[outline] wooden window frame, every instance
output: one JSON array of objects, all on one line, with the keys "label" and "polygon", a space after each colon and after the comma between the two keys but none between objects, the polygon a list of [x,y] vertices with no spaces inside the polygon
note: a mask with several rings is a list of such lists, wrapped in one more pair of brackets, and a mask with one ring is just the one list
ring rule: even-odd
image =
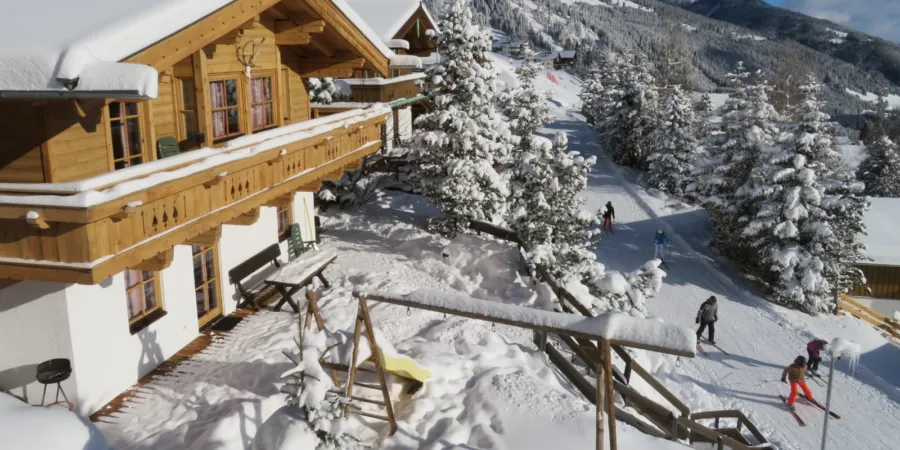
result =
[{"label": "wooden window frame", "polygon": [[[125,278],[125,301],[130,302],[129,293],[134,290],[139,290],[141,298],[142,313],[132,318],[129,318],[129,331],[133,335],[146,328],[166,315],[167,313],[165,309],[161,286],[161,272],[157,271],[147,271],[135,270],[141,274],[141,281],[130,287],[127,286],[127,278]],[[156,296],[157,304],[154,308],[146,311],[146,300],[144,296],[144,286],[151,282]],[[143,272],[149,272],[153,274],[149,280],[143,280]],[[126,302],[126,312],[128,307]]]},{"label": "wooden window frame", "polygon": [[[138,165],[155,160],[155,148],[148,150],[148,137],[147,133],[148,127],[147,121],[149,116],[148,111],[148,105],[146,102],[126,101],[114,101],[107,104],[104,114],[108,127],[109,146],[108,150],[110,155],[110,171],[119,170],[134,166],[131,162],[135,157],[130,155],[130,149],[128,146],[127,135],[124,144],[123,153],[123,157],[118,159],[115,157],[112,131],[114,122],[123,122],[125,128],[119,128],[127,133],[127,120],[132,119],[137,119],[139,133],[140,135],[141,151],[140,155],[141,161]],[[137,114],[129,115],[121,110],[122,114],[118,117],[113,117],[111,113],[111,107],[113,103],[121,104],[123,109],[125,104],[133,104],[137,106]],[[122,161],[127,163],[124,167],[117,169],[116,163]]]},{"label": "wooden window frame", "polygon": [[280,69],[279,86],[279,99],[284,99],[280,103],[280,111],[282,115],[282,120],[281,124],[290,123],[292,116],[292,101],[290,93],[290,75],[289,73],[290,69],[285,68]]},{"label": "wooden window frame", "polygon": [[[295,223],[294,220],[293,201],[290,199],[281,199],[273,203],[273,206],[276,207],[276,218],[278,238],[279,242],[285,241],[290,238],[291,226]],[[283,222],[283,213],[286,217],[287,223]]]},{"label": "wooden window frame", "polygon": [[[275,70],[258,70],[253,72],[251,78],[247,80],[246,99],[248,105],[247,123],[251,134],[256,132],[278,127],[281,122],[278,115],[281,114],[279,98],[280,90],[278,85],[279,79]],[[258,128],[254,128],[252,122],[252,116],[253,106],[257,104],[272,103],[272,124]],[[252,97],[252,79],[270,78],[272,100],[254,103]]]},{"label": "wooden window frame", "polygon": [[[207,306],[209,303],[209,286],[212,285],[218,300],[218,307],[208,311],[206,315],[197,317],[201,329],[209,325],[214,321],[216,317],[221,316],[224,308],[223,303],[220,270],[220,259],[217,239],[215,242],[205,245],[198,243],[191,243],[192,259],[192,267],[198,256],[202,259],[201,263],[205,265],[206,252],[212,249],[214,272],[213,277],[206,280],[201,287],[196,286],[196,279],[194,279],[195,288],[194,289],[196,300],[196,293],[199,289],[203,289]],[[194,251],[194,247],[201,248],[199,252]],[[214,310],[219,310],[216,314],[210,315]]]},{"label": "wooden window frame", "polygon": [[[179,142],[184,142],[191,141],[193,137],[188,135],[188,131],[185,121],[185,114],[188,112],[193,112],[197,125],[197,133],[203,134],[203,130],[200,127],[200,121],[198,103],[201,100],[196,97],[196,86],[194,86],[194,98],[195,104],[193,110],[185,108],[184,97],[184,82],[188,81],[195,85],[196,81],[194,78],[182,77],[173,77],[175,81],[174,86],[174,94],[176,126],[177,135]],[[199,147],[199,145],[193,145],[191,148]]]},{"label": "wooden window frame", "polygon": [[[248,134],[247,130],[250,128],[248,107],[249,101],[246,84],[246,76],[242,73],[224,73],[222,74],[210,75],[207,88],[210,101],[208,119],[211,124],[212,135],[208,137],[208,140],[217,144]],[[211,87],[213,83],[229,81],[227,80],[235,80],[237,87],[237,96],[238,100],[237,105],[232,107],[228,106],[221,108],[214,108],[212,99],[213,91]],[[237,108],[238,112],[238,132],[229,134],[222,136],[215,136],[215,122],[213,117],[215,112],[225,110],[226,112],[226,125],[227,123],[227,110],[233,108]]]}]

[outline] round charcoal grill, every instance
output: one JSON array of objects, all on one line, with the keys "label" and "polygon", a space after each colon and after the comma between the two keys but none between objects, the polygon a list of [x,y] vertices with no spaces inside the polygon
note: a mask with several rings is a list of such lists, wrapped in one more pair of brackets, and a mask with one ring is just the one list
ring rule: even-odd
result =
[{"label": "round charcoal grill", "polygon": [[72,372],[71,362],[67,359],[61,358],[57,358],[46,361],[38,365],[36,376],[37,381],[44,385],[41,405],[44,405],[47,387],[47,385],[57,384],[57,391],[55,403],[50,405],[59,403],[58,399],[61,392],[67,404],[71,405],[60,383],[69,378]]}]

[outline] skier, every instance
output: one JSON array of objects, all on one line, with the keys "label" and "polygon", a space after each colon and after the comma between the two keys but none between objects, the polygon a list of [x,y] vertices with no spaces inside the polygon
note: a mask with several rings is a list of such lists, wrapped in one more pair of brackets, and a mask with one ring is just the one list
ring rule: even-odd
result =
[{"label": "skier", "polygon": [[603,224],[602,228],[607,231],[611,233],[612,231],[612,220],[615,219],[615,213],[611,201],[608,201],[605,206],[605,210],[603,213]]},{"label": "skier", "polygon": [[785,368],[782,374],[781,381],[785,383],[790,382],[790,394],[787,402],[789,406],[793,407],[798,394],[798,387],[802,389],[805,396],[811,403],[813,400],[813,395],[806,382],[805,377],[807,371],[806,360],[803,356],[798,356],[793,363]]},{"label": "skier", "polygon": [[822,358],[821,353],[823,351],[827,351],[828,343],[822,339],[818,338],[811,341],[807,344],[808,359],[807,368],[810,373],[814,375],[818,375],[817,370]]},{"label": "skier", "polygon": [[698,341],[699,341],[704,330],[709,326],[708,341],[712,344],[716,344],[714,337],[715,335],[715,323],[718,319],[717,314],[717,300],[715,296],[710,296],[701,306],[696,317],[696,323],[700,324],[700,326],[696,333]]},{"label": "skier", "polygon": [[657,231],[654,237],[655,244],[654,259],[659,259],[664,262],[664,247],[667,242],[669,242],[669,239],[661,229]]}]

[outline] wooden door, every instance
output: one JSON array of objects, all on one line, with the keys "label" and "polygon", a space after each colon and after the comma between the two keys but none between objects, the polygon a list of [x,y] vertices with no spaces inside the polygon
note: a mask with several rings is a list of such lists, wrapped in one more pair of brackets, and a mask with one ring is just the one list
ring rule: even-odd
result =
[{"label": "wooden door", "polygon": [[218,274],[218,257],[217,244],[205,246],[192,246],[195,287],[195,295],[199,325],[201,329],[222,314],[221,292]]}]

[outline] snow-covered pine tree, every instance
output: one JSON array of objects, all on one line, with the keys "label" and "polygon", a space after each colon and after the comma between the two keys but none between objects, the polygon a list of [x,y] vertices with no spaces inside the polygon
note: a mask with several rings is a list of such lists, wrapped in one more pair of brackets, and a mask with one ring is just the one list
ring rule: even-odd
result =
[{"label": "snow-covered pine tree", "polygon": [[508,128],[495,108],[494,100],[497,90],[496,72],[483,56],[490,51],[490,37],[486,31],[473,25],[472,13],[465,0],[455,0],[442,23],[442,32],[438,37],[438,51],[442,57],[442,62],[428,71],[434,87],[429,93],[429,98],[436,109],[417,118],[416,147],[411,153],[417,164],[414,178],[430,202],[442,210],[446,216],[429,220],[429,229],[451,237],[466,230],[471,220],[490,220],[504,212],[509,189],[506,180],[498,174],[494,167],[508,157],[510,136]]},{"label": "snow-covered pine tree", "polygon": [[626,66],[622,55],[605,52],[598,57],[596,86],[590,87],[596,90],[597,94],[595,98],[591,99],[591,110],[594,117],[593,127],[607,146],[617,123],[615,112],[619,109],[624,91],[624,82]]},{"label": "snow-covered pine tree", "polygon": [[760,158],[753,174],[754,184],[745,186],[743,192],[758,202],[758,210],[744,229],[743,235],[752,238],[754,247],[758,248],[760,266],[767,269],[766,278],[772,285],[775,301],[792,304],[812,313],[830,311],[834,305],[834,278],[828,276],[830,267],[832,273],[842,272],[840,266],[857,261],[842,261],[840,249],[844,247],[840,236],[835,230],[829,210],[823,207],[823,200],[828,196],[826,183],[836,173],[833,164],[839,161],[828,120],[829,116],[821,111],[822,103],[818,99],[820,86],[811,75],[799,88],[803,98],[796,110],[798,124],[792,145],[786,145]]},{"label": "snow-covered pine tree", "polygon": [[709,93],[703,93],[701,97],[694,105],[694,110],[696,122],[695,133],[699,141],[704,139],[710,134],[710,122],[713,116],[714,110],[711,97]]},{"label": "snow-covered pine tree", "polygon": [[601,79],[602,77],[599,69],[596,67],[591,70],[589,75],[582,85],[582,90],[580,94],[580,98],[582,103],[582,113],[585,117],[588,123],[594,125],[602,118],[601,114],[602,108],[601,98],[603,94],[604,86]]},{"label": "snow-covered pine tree", "polygon": [[554,276],[564,280],[573,275],[580,275],[586,272],[595,258],[594,250],[599,234],[597,217],[582,210],[584,199],[579,196],[587,182],[587,176],[596,161],[595,157],[584,158],[576,152],[567,152],[567,136],[560,132],[552,144],[547,139],[534,135],[523,138],[531,141],[516,158],[511,183],[511,228],[519,235],[530,250],[526,255],[530,264],[544,267]]},{"label": "snow-covered pine tree", "polygon": [[299,337],[294,339],[299,351],[294,353],[284,349],[283,353],[297,365],[282,375],[287,383],[280,390],[287,395],[286,401],[288,405],[300,408],[305,414],[306,421],[315,433],[319,441],[316,450],[354,450],[363,448],[361,442],[347,431],[347,422],[343,415],[344,408],[348,405],[352,405],[352,401],[331,391],[334,387],[333,381],[319,363],[326,350],[326,332],[308,330]]},{"label": "snow-covered pine tree", "polygon": [[695,135],[695,119],[689,97],[685,96],[680,86],[675,86],[670,88],[660,117],[657,143],[651,154],[647,157],[649,168],[649,182],[651,186],[672,195],[683,197],[686,186],[692,181],[693,163],[698,144]]},{"label": "snow-covered pine tree", "polygon": [[309,94],[311,102],[322,104],[331,104],[337,94],[338,90],[334,82],[333,78],[309,78],[307,83],[309,87]]},{"label": "snow-covered pine tree", "polygon": [[762,82],[748,83],[751,74],[744,69],[743,63],[739,63],[735,72],[728,75],[729,83],[733,90],[722,109],[722,128],[726,139],[720,144],[708,146],[702,160],[695,162],[695,183],[690,187],[691,195],[698,199],[710,212],[714,220],[712,240],[714,246],[725,255],[745,264],[756,260],[752,246],[747,245],[747,240],[739,238],[748,219],[756,215],[755,207],[756,199],[749,195],[739,195],[739,189],[752,190],[754,182],[751,178],[752,172],[762,154],[773,144],[778,133],[775,123],[779,116],[767,99],[768,86]]},{"label": "snow-covered pine tree", "polygon": [[884,135],[867,147],[868,155],[860,165],[857,171],[857,178],[865,184],[865,194],[876,197],[900,197],[900,155],[897,144]]},{"label": "snow-covered pine tree", "polygon": [[634,64],[626,64],[625,68],[621,99],[613,115],[614,124],[607,141],[608,149],[614,162],[618,164],[642,169],[646,167],[648,154],[653,145],[653,137],[657,124],[658,94],[656,88],[656,83],[650,72],[650,67],[645,61]]},{"label": "snow-covered pine tree", "polygon": [[536,61],[534,52],[529,49],[522,51],[520,67],[516,69],[518,85],[510,89],[505,95],[504,112],[510,120],[510,130],[513,134],[522,138],[526,146],[529,143],[523,138],[535,134],[549,119],[550,109],[545,100],[545,96],[540,93],[535,84],[536,80],[542,69],[541,65]]}]

